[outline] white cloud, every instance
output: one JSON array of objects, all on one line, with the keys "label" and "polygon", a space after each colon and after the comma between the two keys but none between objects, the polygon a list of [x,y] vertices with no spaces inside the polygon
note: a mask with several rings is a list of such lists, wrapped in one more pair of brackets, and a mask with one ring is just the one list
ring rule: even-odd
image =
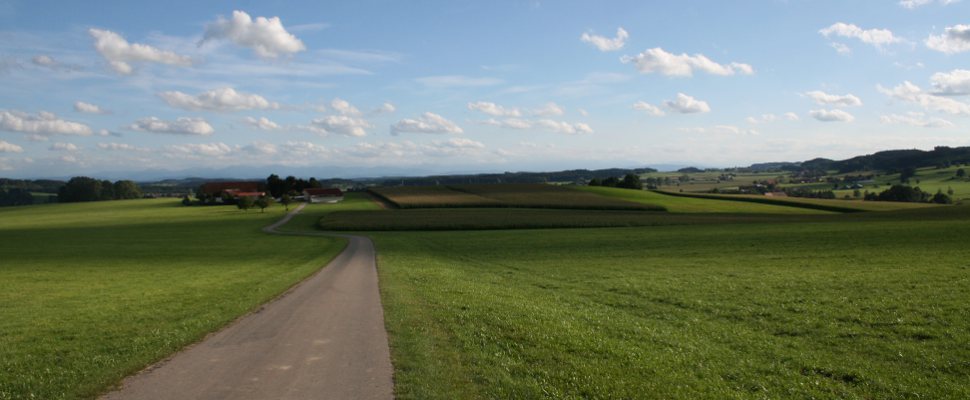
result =
[{"label": "white cloud", "polygon": [[249,145],[242,147],[242,150],[248,153],[256,155],[273,155],[278,153],[277,146],[271,143],[257,141]]},{"label": "white cloud", "polygon": [[556,133],[571,134],[588,134],[593,133],[592,127],[585,123],[570,123],[562,121],[558,121],[547,119],[540,119],[535,122],[536,125]]},{"label": "white cloud", "polygon": [[903,115],[897,114],[884,115],[880,117],[880,122],[887,124],[896,124],[928,128],[942,128],[955,126],[952,122],[940,118],[932,117],[927,117],[923,112],[909,112]]},{"label": "white cloud", "polygon": [[618,27],[615,39],[588,33],[583,33],[580,38],[582,42],[589,43],[596,47],[598,49],[603,52],[619,50],[624,47],[626,41],[629,37],[628,32],[621,27]]},{"label": "white cloud", "polygon": [[312,120],[309,126],[303,128],[310,131],[321,134],[338,134],[348,136],[361,137],[366,135],[366,129],[372,127],[366,120],[345,115],[332,115],[327,117]]},{"label": "white cloud", "polygon": [[478,111],[489,115],[501,117],[518,117],[522,116],[521,110],[514,108],[506,108],[500,105],[491,102],[477,101],[479,102],[467,103],[467,109],[474,111]]},{"label": "white cloud", "polygon": [[80,150],[79,147],[71,143],[57,142],[52,144],[49,148],[49,150],[54,151],[60,151],[75,152]]},{"label": "white cloud", "polygon": [[371,113],[377,115],[383,114],[394,113],[396,110],[396,108],[392,103],[386,102],[380,106]]},{"label": "white cloud", "polygon": [[148,151],[148,149],[142,148],[128,144],[124,143],[109,142],[111,143],[98,143],[97,147],[102,150],[113,151]]},{"label": "white cloud", "polygon": [[830,94],[820,91],[810,91],[803,94],[813,100],[816,104],[821,105],[844,106],[860,106],[864,103],[856,96],[851,94],[839,95]]},{"label": "white cloud", "polygon": [[431,76],[418,78],[414,80],[423,85],[434,88],[469,87],[480,87],[497,85],[503,83],[502,79],[487,77],[470,77],[458,75],[446,75],[442,76]]},{"label": "white cloud", "polygon": [[970,25],[957,25],[945,28],[945,32],[941,35],[930,35],[925,41],[926,46],[931,49],[948,54],[952,54],[970,51]]},{"label": "white cloud", "polygon": [[705,113],[711,110],[707,102],[696,99],[688,95],[679,92],[675,100],[669,100],[664,102],[664,105],[668,108],[679,113],[685,114],[692,113]]},{"label": "white cloud", "polygon": [[32,63],[39,66],[49,67],[53,67],[58,64],[51,56],[45,55],[37,55],[32,58]]},{"label": "white cloud", "polygon": [[643,111],[651,115],[656,116],[664,116],[666,113],[658,107],[643,101],[638,101],[633,104],[632,108],[639,111]]},{"label": "white cloud", "polygon": [[214,131],[211,125],[201,118],[192,118],[184,117],[178,118],[174,121],[168,121],[159,119],[155,117],[149,117],[137,121],[129,126],[129,129],[145,132],[196,135],[203,135],[201,136],[211,135]]},{"label": "white cloud", "polygon": [[951,4],[958,2],[960,0],[900,0],[899,5],[905,8],[909,9],[913,9],[930,4],[934,3],[938,3],[945,6]]},{"label": "white cloud", "polygon": [[148,45],[136,43],[130,43],[120,35],[111,31],[92,28],[87,32],[95,39],[95,48],[109,63],[112,68],[118,73],[127,75],[132,73],[133,69],[131,63],[138,62],[150,62],[180,66],[189,66],[193,63],[189,57],[180,55],[170,51],[162,50]]},{"label": "white cloud", "polygon": [[0,139],[0,153],[19,153],[23,152],[23,148],[21,146],[4,141]]},{"label": "white cloud", "polygon": [[731,125],[718,125],[708,128],[703,127],[689,128],[683,128],[679,131],[690,133],[725,135],[744,136],[742,135],[755,136],[759,134],[758,131],[751,129],[744,129]]},{"label": "white cloud", "polygon": [[429,112],[425,112],[419,117],[415,119],[403,119],[391,126],[391,133],[395,135],[403,132],[426,133],[446,133],[459,134],[464,132],[461,127],[437,114]]},{"label": "white cloud", "polygon": [[0,110],[0,130],[33,134],[58,134],[87,136],[92,134],[92,129],[88,126],[81,123],[63,120],[59,118],[53,113],[42,111],[35,115],[30,114],[18,111],[8,111]]},{"label": "white cloud", "polygon": [[751,124],[769,123],[782,120],[794,121],[798,121],[800,119],[797,114],[791,112],[787,112],[781,115],[777,115],[769,113],[767,114],[763,114],[758,117],[750,117],[746,118],[746,121]]},{"label": "white cloud", "polygon": [[24,137],[29,141],[34,142],[46,142],[50,140],[48,136],[36,134],[29,134]]},{"label": "white cloud", "polygon": [[258,56],[266,58],[275,58],[281,55],[287,55],[296,53],[307,49],[302,41],[295,36],[286,31],[279,17],[258,17],[254,20],[244,11],[233,11],[231,19],[226,19],[220,15],[215,22],[206,25],[205,35],[201,43],[214,39],[226,39],[238,45],[252,49]]},{"label": "white cloud", "polygon": [[207,91],[195,96],[177,91],[168,91],[159,93],[158,96],[171,106],[192,111],[234,111],[258,109],[278,109],[280,104],[268,101],[260,95],[238,92],[232,88],[227,87]]},{"label": "white cloud", "polygon": [[580,115],[585,117],[589,115],[588,111],[582,108],[578,108],[577,111]]},{"label": "white cloud", "polygon": [[876,88],[882,93],[896,99],[917,104],[928,110],[937,111],[955,115],[970,115],[970,104],[958,101],[948,97],[936,96],[924,91],[919,87],[906,80],[905,82],[891,89],[887,89],[880,86]]},{"label": "white cloud", "polygon": [[810,116],[811,116],[817,120],[825,122],[850,122],[854,120],[854,117],[849,113],[842,110],[834,109],[832,110],[820,109],[809,111]]},{"label": "white cloud", "polygon": [[853,24],[848,24],[839,22],[818,31],[820,34],[826,37],[835,36],[858,39],[864,43],[872,45],[881,48],[886,45],[902,42],[902,39],[895,36],[890,30],[884,29],[863,29]]},{"label": "white cloud", "polygon": [[335,98],[331,103],[331,108],[343,115],[352,116],[360,116],[361,112],[355,107],[348,102],[339,98]]},{"label": "white cloud", "polygon": [[532,127],[533,123],[528,120],[517,118],[507,118],[499,120],[493,118],[482,122],[484,124],[489,125],[496,126],[509,129],[528,129]]},{"label": "white cloud", "polygon": [[543,106],[532,111],[532,115],[543,117],[554,116],[560,116],[565,113],[564,109],[552,101]]},{"label": "white cloud", "polygon": [[970,70],[956,69],[947,73],[940,72],[932,75],[931,82],[935,89],[934,94],[941,95],[965,95],[970,94]]},{"label": "white cloud", "polygon": [[234,148],[224,143],[219,142],[215,143],[187,144],[170,145],[165,148],[171,154],[193,156],[218,157],[225,156],[233,152]]},{"label": "white cloud", "polygon": [[326,154],[330,151],[324,146],[306,141],[288,141],[278,147],[291,156],[296,157],[301,157],[318,156]]},{"label": "white cloud", "polygon": [[754,72],[752,67],[747,64],[733,62],[729,64],[718,64],[701,54],[689,55],[685,53],[678,55],[667,52],[658,47],[643,52],[635,56],[625,56],[620,59],[624,63],[634,63],[637,69],[642,73],[659,73],[669,76],[691,77],[696,70],[715,75],[728,76],[738,74],[750,75]]},{"label": "white cloud", "polygon": [[847,55],[852,53],[851,48],[850,48],[846,45],[842,43],[834,42],[833,42],[829,45],[834,49],[835,49],[837,53],[844,55]]},{"label": "white cloud", "polygon": [[250,117],[246,117],[244,120],[245,123],[251,126],[261,130],[266,130],[268,131],[281,129],[281,126],[265,117],[256,118]]},{"label": "white cloud", "polygon": [[78,101],[74,103],[74,110],[78,112],[96,114],[106,114],[107,111],[94,104],[88,103],[82,101]]}]

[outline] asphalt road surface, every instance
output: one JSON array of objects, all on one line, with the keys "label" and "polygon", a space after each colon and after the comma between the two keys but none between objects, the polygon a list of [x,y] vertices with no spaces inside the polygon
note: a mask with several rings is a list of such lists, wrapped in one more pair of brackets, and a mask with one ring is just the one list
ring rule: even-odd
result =
[{"label": "asphalt road surface", "polygon": [[[327,266],[282,296],[169,359],[124,380],[119,390],[106,394],[105,399],[393,399],[392,368],[379,293],[374,246],[367,237],[347,236],[349,243],[347,248]],[[273,232],[302,209],[302,205],[265,231]]]}]

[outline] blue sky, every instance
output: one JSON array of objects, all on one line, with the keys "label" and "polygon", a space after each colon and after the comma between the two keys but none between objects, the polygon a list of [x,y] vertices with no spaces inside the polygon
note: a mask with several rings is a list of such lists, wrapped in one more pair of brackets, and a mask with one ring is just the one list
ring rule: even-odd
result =
[{"label": "blue sky", "polygon": [[847,157],[885,149],[970,145],[970,1],[938,0],[874,1],[603,2],[543,1],[339,2],[67,2],[0,1],[0,176],[31,177],[168,169],[176,176],[203,169],[280,165],[320,170],[327,177],[326,166],[395,171],[491,171],[644,166],[670,163],[709,166],[746,165],[753,162]]}]

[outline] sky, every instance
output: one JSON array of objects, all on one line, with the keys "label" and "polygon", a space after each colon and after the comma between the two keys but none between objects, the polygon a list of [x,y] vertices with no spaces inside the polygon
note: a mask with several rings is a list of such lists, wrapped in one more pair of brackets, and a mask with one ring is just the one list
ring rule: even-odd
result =
[{"label": "sky", "polygon": [[395,1],[167,1],[163,2],[0,0],[0,176],[29,177],[137,174],[141,171],[171,171],[172,178],[207,171],[301,168],[319,177],[406,173],[487,172],[645,166],[666,164],[723,167],[824,157],[837,159],[889,149],[970,146],[970,0],[810,1]]}]

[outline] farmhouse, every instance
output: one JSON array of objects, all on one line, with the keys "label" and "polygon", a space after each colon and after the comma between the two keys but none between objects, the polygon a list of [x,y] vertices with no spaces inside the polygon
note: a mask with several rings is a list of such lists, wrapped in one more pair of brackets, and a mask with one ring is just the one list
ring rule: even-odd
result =
[{"label": "farmhouse", "polygon": [[338,188],[308,188],[303,190],[303,195],[306,200],[311,203],[335,203],[341,201],[343,198],[343,192]]},{"label": "farmhouse", "polygon": [[230,198],[246,197],[260,197],[265,195],[261,182],[251,181],[238,181],[236,182],[209,182],[204,184],[201,189],[204,194],[220,198],[227,194]]}]

